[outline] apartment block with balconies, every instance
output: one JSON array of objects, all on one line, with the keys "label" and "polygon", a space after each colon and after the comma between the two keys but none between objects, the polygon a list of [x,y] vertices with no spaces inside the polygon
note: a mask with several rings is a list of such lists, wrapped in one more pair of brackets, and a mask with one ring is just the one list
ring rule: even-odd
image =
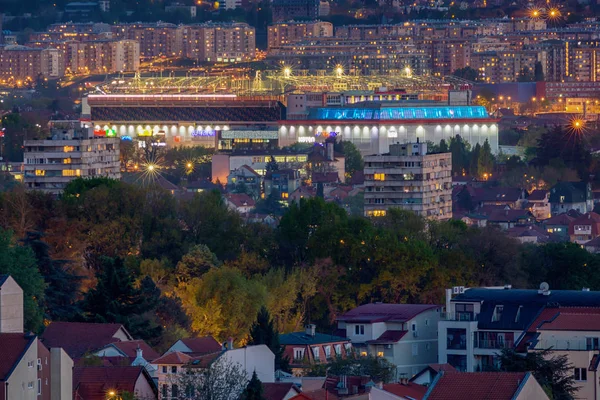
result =
[{"label": "apartment block with balconies", "polygon": [[441,220],[452,218],[452,204],[451,193],[452,181],[451,172],[452,168],[451,153],[427,154],[427,144],[418,142],[405,144],[391,144],[389,154],[368,156],[364,158],[365,164],[364,172],[365,178],[365,199],[364,212],[366,216],[385,216],[388,210],[392,208],[399,208],[412,211],[421,216]]},{"label": "apartment block with balconies", "polygon": [[92,128],[81,128],[79,129],[54,129],[50,138],[43,140],[25,140],[24,145],[24,182],[28,190],[39,190],[54,194],[60,194],[69,182],[79,177],[104,177],[116,179],[120,179],[119,138],[94,135]]},{"label": "apartment block with balconies", "polygon": [[598,345],[598,339],[594,342],[594,338],[600,335],[584,335],[571,332],[564,338],[564,332],[559,335],[546,332],[544,337],[540,332],[538,327],[549,318],[538,319],[551,312],[557,303],[564,307],[597,307],[600,300],[600,292],[580,291],[551,291],[547,284],[542,284],[539,290],[524,290],[512,289],[510,285],[504,287],[467,289],[459,287],[446,290],[446,312],[442,314],[438,327],[439,338],[438,343],[439,363],[449,363],[459,370],[469,372],[493,370],[499,366],[499,355],[503,348],[514,349],[522,354],[532,349],[568,347],[567,343],[582,350]]}]

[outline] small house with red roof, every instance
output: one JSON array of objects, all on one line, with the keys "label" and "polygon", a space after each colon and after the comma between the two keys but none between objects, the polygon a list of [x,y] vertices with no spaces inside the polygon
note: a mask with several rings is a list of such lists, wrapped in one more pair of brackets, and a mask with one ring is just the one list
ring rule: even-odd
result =
[{"label": "small house with red roof", "polygon": [[569,225],[569,233],[570,241],[579,244],[584,244],[600,236],[600,215],[594,212],[589,212],[573,220]]},{"label": "small house with red roof", "polygon": [[524,400],[534,399],[539,400],[548,400],[548,397],[533,375],[529,372],[442,372],[434,381],[423,398],[423,400]]},{"label": "small house with red roof", "polygon": [[305,186],[300,186],[294,191],[289,195],[289,200],[288,198],[289,203],[290,203],[294,202],[299,203],[301,199],[305,198],[307,199],[314,198],[316,195],[316,189],[311,187]]},{"label": "small house with red roof", "polygon": [[569,226],[572,221],[576,219],[576,216],[569,215],[568,213],[564,212],[564,213],[556,215],[542,221],[542,225],[547,232],[553,234],[558,237],[562,241],[569,241]]},{"label": "small house with red roof", "polygon": [[397,366],[398,378],[409,378],[416,374],[428,365],[437,362],[437,350],[438,344],[437,325],[440,318],[441,306],[437,305],[413,304],[396,304],[372,303],[359,306],[345,313],[337,318],[338,330],[345,331],[345,336],[350,339],[353,346],[359,354],[380,357],[385,357],[388,361]]},{"label": "small house with red roof", "polygon": [[352,346],[349,339],[344,337],[316,332],[316,326],[310,323],[304,331],[281,334],[279,337],[280,344],[284,349],[284,356],[290,360],[290,365],[292,372],[295,376],[303,376],[306,368],[316,364],[325,364],[337,358],[345,358],[352,350]]},{"label": "small house with red roof", "polygon": [[448,364],[435,364],[431,364],[415,375],[410,379],[410,382],[420,385],[426,386],[430,385],[437,375],[442,371],[457,371],[452,365]]},{"label": "small house with red roof", "polygon": [[218,352],[222,350],[223,346],[211,336],[203,336],[205,337],[193,338],[187,338],[181,339],[176,342],[167,350],[165,354],[176,351],[183,353],[185,353],[190,356],[198,356]]},{"label": "small house with red roof", "polygon": [[154,400],[158,399],[158,394],[156,386],[146,369],[140,366],[113,366],[109,367],[101,366],[78,366],[73,369],[73,400],[106,400],[112,398],[124,398],[128,393],[137,399]]},{"label": "small house with red roof", "polygon": [[248,194],[242,193],[228,193],[224,195],[225,202],[228,208],[241,214],[246,214],[250,212],[255,206],[255,202]]}]

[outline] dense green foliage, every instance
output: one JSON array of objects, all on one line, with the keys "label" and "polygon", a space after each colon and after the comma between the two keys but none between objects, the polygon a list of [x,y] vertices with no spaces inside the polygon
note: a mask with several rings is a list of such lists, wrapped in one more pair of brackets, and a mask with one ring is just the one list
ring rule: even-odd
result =
[{"label": "dense green foliage", "polygon": [[532,372],[538,382],[549,396],[552,400],[571,400],[575,398],[574,395],[578,388],[573,375],[573,366],[568,361],[568,357],[564,355],[560,356],[553,355],[551,349],[541,351],[531,352],[524,355],[519,354],[513,349],[503,349],[499,359],[502,371],[511,372]]},{"label": "dense green foliage", "polygon": [[[0,195],[0,226],[15,233],[12,237],[5,233],[0,248],[0,273],[13,273],[29,294],[26,312],[29,329],[39,330],[44,313],[48,318],[122,322],[137,337],[145,338],[161,349],[183,336],[212,334],[221,342],[233,337],[239,345],[259,339],[257,329],[284,333],[301,330],[307,320],[317,324],[318,331],[330,332],[337,315],[368,301],[442,303],[446,287],[512,284],[516,287],[538,287],[540,282],[548,281],[553,289],[600,289],[600,277],[593,273],[600,267],[600,257],[572,244],[522,245],[491,228],[477,229],[458,221],[428,222],[409,212],[393,209],[387,216],[371,220],[348,214],[344,208],[319,198],[303,199],[285,210],[277,227],[247,222],[226,207],[218,192],[202,192],[190,200],[178,200],[170,193],[149,185],[143,187],[103,179],[90,181],[74,180],[60,199],[16,188]],[[47,286],[55,289],[44,296]],[[260,310],[265,306],[270,318]]]},{"label": "dense green foliage", "polygon": [[279,333],[275,327],[268,310],[264,305],[259,312],[255,321],[251,328],[249,342],[250,345],[256,345],[263,344],[268,346],[275,355],[275,370],[282,370],[287,372],[291,372],[289,368],[289,360],[283,356],[284,349],[280,346],[279,337]]},{"label": "dense green foliage", "polygon": [[375,382],[389,382],[396,377],[396,366],[385,359],[381,357],[367,356],[353,356],[344,358],[337,358],[326,364],[315,364],[307,371],[307,376],[311,376],[320,377],[328,375],[341,376],[366,376],[371,378]]},{"label": "dense green foliage", "polygon": [[257,376],[256,371],[254,371],[252,377],[241,396],[241,400],[265,400],[263,393],[263,387],[261,382]]}]

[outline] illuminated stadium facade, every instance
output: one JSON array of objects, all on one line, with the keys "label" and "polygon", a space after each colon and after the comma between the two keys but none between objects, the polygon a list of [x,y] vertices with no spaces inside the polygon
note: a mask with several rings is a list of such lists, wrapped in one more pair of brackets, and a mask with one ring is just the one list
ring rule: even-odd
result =
[{"label": "illuminated stadium facade", "polygon": [[472,145],[481,144],[488,140],[493,152],[498,153],[498,130],[497,119],[491,118],[483,106],[451,106],[443,104],[413,102],[404,104],[395,103],[365,103],[361,106],[319,108],[311,109],[306,120],[291,120],[281,121],[279,129],[279,145],[284,146],[299,142],[310,143],[324,142],[328,138],[333,136],[341,140],[347,140],[353,142],[363,154],[383,154],[389,152],[389,145],[395,143],[410,143],[418,140],[439,143],[443,138],[447,141],[458,134]]}]

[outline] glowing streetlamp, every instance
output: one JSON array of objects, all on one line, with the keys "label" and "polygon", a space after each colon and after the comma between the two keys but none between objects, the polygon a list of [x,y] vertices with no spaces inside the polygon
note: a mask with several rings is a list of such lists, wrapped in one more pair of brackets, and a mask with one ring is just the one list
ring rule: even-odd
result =
[{"label": "glowing streetlamp", "polygon": [[290,78],[291,76],[292,71],[290,67],[285,67],[283,70],[284,77],[286,78]]},{"label": "glowing streetlamp", "polygon": [[335,71],[338,78],[342,77],[344,72],[343,66],[339,65],[337,67],[336,65]]}]

